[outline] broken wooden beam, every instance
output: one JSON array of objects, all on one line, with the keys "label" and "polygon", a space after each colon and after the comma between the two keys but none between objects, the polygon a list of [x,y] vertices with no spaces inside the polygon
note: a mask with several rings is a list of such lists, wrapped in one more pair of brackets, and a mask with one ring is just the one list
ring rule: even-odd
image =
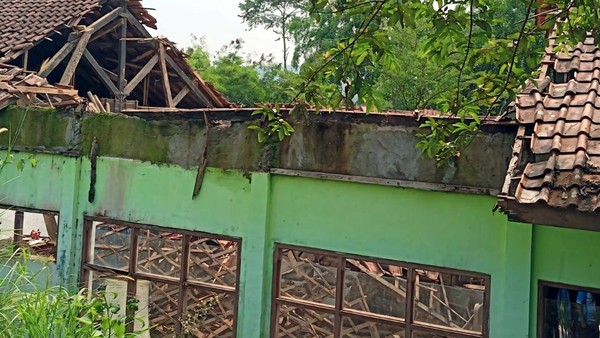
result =
[{"label": "broken wooden beam", "polygon": [[36,87],[20,85],[15,85],[14,88],[20,92],[23,93],[44,94],[55,95],[78,96],[78,91],[73,89],[66,89],[54,87]]},{"label": "broken wooden beam", "polygon": [[70,41],[63,45],[59,51],[47,62],[43,64],[38,74],[41,77],[47,77],[71,52],[76,46],[79,40],[79,37],[77,37],[76,40]]},{"label": "broken wooden beam", "polygon": [[73,52],[70,60],[58,84],[66,85],[72,82],[73,77],[85,50],[92,34],[92,30],[88,30],[83,32]]}]

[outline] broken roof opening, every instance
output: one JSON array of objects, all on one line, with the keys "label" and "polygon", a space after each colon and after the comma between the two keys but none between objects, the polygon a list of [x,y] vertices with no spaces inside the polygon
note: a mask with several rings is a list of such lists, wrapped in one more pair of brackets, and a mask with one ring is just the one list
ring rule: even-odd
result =
[{"label": "broken roof opening", "polygon": [[[167,109],[186,108],[224,108],[234,106],[211,86],[203,80],[188,64],[184,54],[171,42],[164,38],[153,38],[145,27],[156,28],[156,21],[142,5],[140,1],[121,1],[99,0],[51,0],[42,2],[35,0],[1,0],[0,5],[0,68],[7,69],[18,67],[22,69],[23,74],[34,74],[64,89],[76,88],[79,95],[90,98],[92,111],[105,111],[107,106],[112,111],[120,112],[126,108],[158,107]],[[8,91],[16,99],[26,95],[31,103],[50,106],[64,106],[64,101],[79,101],[72,98],[46,97],[46,91],[40,90],[33,95],[14,90],[14,81],[1,88]],[[0,105],[1,109],[11,102]],[[13,81],[2,77],[3,81]]]}]

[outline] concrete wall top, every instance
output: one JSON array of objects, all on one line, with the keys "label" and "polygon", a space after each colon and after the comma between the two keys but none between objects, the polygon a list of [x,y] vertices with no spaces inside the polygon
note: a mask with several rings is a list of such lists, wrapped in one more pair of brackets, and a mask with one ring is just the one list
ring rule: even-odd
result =
[{"label": "concrete wall top", "polygon": [[[39,152],[89,156],[92,140],[97,139],[99,156],[126,158],[161,164],[173,164],[188,168],[198,166],[206,141],[208,167],[246,171],[265,171],[276,168],[394,180],[424,182],[498,190],[503,182],[517,127],[510,124],[495,124],[487,127],[453,164],[440,166],[416,148],[420,122],[411,116],[346,113],[315,115],[295,123],[296,132],[282,143],[267,145],[258,143],[254,132],[247,127],[255,122],[249,111],[213,111],[208,114],[211,121],[207,138],[203,114],[139,114],[135,116],[108,114],[79,115],[68,111],[10,108],[0,113],[0,126],[15,129],[23,119],[23,125],[16,144],[16,149]],[[7,135],[1,135],[0,144],[7,145]]]}]

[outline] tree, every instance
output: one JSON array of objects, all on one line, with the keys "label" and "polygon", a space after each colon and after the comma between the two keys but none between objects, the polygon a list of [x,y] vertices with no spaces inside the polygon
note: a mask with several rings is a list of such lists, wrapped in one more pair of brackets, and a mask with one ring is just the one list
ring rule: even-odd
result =
[{"label": "tree", "polygon": [[288,58],[290,37],[289,28],[289,24],[294,20],[300,17],[304,10],[308,5],[307,1],[303,0],[246,0],[238,5],[241,11],[240,17],[248,24],[250,29],[261,26],[267,29],[271,29],[280,36],[278,40],[282,41],[283,53],[283,65],[284,69],[288,69]]},{"label": "tree", "polygon": [[[418,22],[414,28],[408,27],[391,31],[389,37],[392,43],[390,47],[397,58],[398,66],[402,71],[393,71],[382,67],[381,73],[374,86],[375,90],[379,92],[384,102],[383,107],[387,109],[404,110],[431,109],[439,108],[437,98],[443,93],[452,90],[454,83],[453,79],[456,75],[456,70],[447,69],[428,58],[420,57],[418,48],[421,40],[427,33],[430,28],[425,22]],[[472,75],[466,74],[467,78]]]},{"label": "tree", "polygon": [[[509,102],[513,101],[519,88],[537,75],[529,71],[540,63],[540,55],[549,42],[543,38],[546,31],[553,28],[560,49],[583,40],[588,32],[594,32],[596,40],[600,41],[600,31],[595,29],[600,25],[600,7],[595,0],[566,1],[562,0],[512,0],[504,6],[496,0],[311,0],[310,18],[316,26],[329,14],[337,16],[340,21],[359,20],[351,37],[341,37],[328,52],[318,55],[318,62],[302,69],[304,81],[294,100],[300,107],[314,106],[335,109],[354,103],[366,105],[368,111],[382,110],[385,104],[380,92],[375,90],[380,74],[398,74],[406,71],[402,59],[405,53],[399,53],[391,36],[399,29],[407,28],[416,29],[419,22],[426,22],[429,26],[416,49],[419,56],[448,71],[447,77],[451,79],[452,87],[436,96],[437,105],[442,113],[458,117],[460,121],[453,123],[429,120],[421,126],[429,132],[423,134],[419,145],[425,153],[441,161],[460,155],[460,149],[470,144],[479,129],[481,117],[501,113]],[[514,19],[503,24],[501,29],[494,29],[493,25],[505,11],[513,12]]]},{"label": "tree", "polygon": [[261,56],[259,60],[250,60],[241,53],[243,42],[240,38],[222,47],[214,59],[205,49],[201,40],[197,40],[194,46],[186,51],[189,56],[188,61],[193,68],[200,73],[203,79],[211,83],[231,101],[241,106],[254,106],[263,102],[286,102],[290,100],[294,89],[298,87],[299,77],[296,73],[282,69],[281,65],[275,64],[270,56]]}]

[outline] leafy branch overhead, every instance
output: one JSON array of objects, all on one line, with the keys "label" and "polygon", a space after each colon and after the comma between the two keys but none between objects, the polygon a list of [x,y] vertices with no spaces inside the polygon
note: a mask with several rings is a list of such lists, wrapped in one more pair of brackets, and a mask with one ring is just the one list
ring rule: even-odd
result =
[{"label": "leafy branch overhead", "polygon": [[[547,32],[553,29],[559,48],[573,46],[600,25],[600,7],[596,0],[565,1],[561,0],[366,0],[309,0],[294,3],[296,17],[289,20],[288,31],[301,50],[296,50],[293,60],[298,66],[301,82],[294,84],[291,103],[333,110],[364,105],[367,112],[381,111],[387,108],[400,109],[437,109],[442,113],[456,118],[451,120],[429,120],[423,123],[419,147],[428,155],[440,161],[446,161],[460,155],[461,149],[469,145],[479,131],[483,118],[504,113],[525,83],[538,77],[536,73],[543,51],[548,45]],[[276,6],[279,1],[247,0],[240,7],[264,10],[266,5]],[[243,19],[252,24],[267,25],[247,10]]]}]

